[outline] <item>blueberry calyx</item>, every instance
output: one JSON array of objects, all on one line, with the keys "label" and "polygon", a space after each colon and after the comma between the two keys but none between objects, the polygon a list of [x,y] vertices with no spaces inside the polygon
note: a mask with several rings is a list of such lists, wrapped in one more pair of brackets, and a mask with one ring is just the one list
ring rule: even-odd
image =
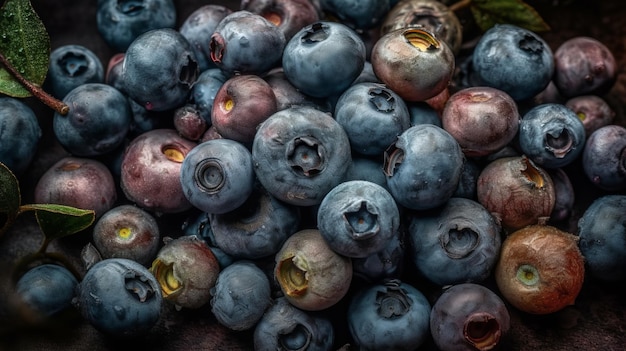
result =
[{"label": "blueberry calyx", "polygon": [[457,228],[449,229],[447,233],[440,238],[440,243],[446,254],[451,258],[456,259],[460,259],[465,257],[472,253],[476,249],[480,243],[480,236],[473,230],[469,228]]},{"label": "blueberry calyx", "polygon": [[346,224],[350,230],[352,237],[356,240],[366,240],[376,235],[380,230],[378,220],[378,216],[375,212],[375,208],[371,208],[370,204],[366,201],[362,201],[358,204],[353,204],[345,211],[343,216]]},{"label": "blueberry calyx", "polygon": [[277,26],[281,25],[283,21],[284,15],[280,9],[276,8],[270,8],[262,13],[261,16],[263,17],[271,23]]},{"label": "blueberry calyx", "polygon": [[522,159],[522,165],[524,166],[521,172],[530,183],[535,187],[540,189],[544,188],[545,180],[542,175],[542,174],[533,163],[530,159],[524,156]]},{"label": "blueberry calyx", "polygon": [[145,276],[135,271],[127,271],[124,278],[126,290],[135,298],[140,302],[144,303],[153,297],[155,293],[155,291],[159,287],[154,287],[150,285],[150,280]]},{"label": "blueberry calyx", "polygon": [[139,0],[118,0],[117,2],[116,9],[120,12],[126,15],[131,16],[136,16],[140,14],[145,8],[143,5],[143,1]]},{"label": "blueberry calyx", "polygon": [[569,131],[565,129],[561,129],[560,131],[551,132],[547,133],[545,137],[545,141],[546,149],[554,154],[557,158],[562,158],[569,152],[573,149],[574,145],[574,141]]},{"label": "blueberry calyx", "polygon": [[404,150],[398,147],[394,144],[387,149],[384,154],[384,164],[383,171],[387,177],[392,177],[397,167],[401,164],[404,159],[405,155]]},{"label": "blueberry calyx", "polygon": [[68,76],[73,77],[79,76],[85,72],[88,68],[88,63],[87,59],[84,55],[73,52],[68,52],[61,57],[58,61],[59,66],[63,68],[64,71]]},{"label": "blueberry calyx", "polygon": [[217,159],[213,158],[208,158],[198,162],[195,168],[194,179],[198,187],[203,191],[207,193],[216,193],[226,184],[226,179],[223,168]]},{"label": "blueberry calyx", "polygon": [[280,261],[277,268],[278,275],[278,279],[283,287],[287,296],[302,296],[307,291],[308,285],[306,261],[296,256],[288,257]]},{"label": "blueberry calyx", "polygon": [[225,41],[223,37],[222,37],[220,33],[215,33],[211,36],[209,45],[210,49],[210,57],[213,62],[217,63],[221,62],[224,54],[225,48]]},{"label": "blueberry calyx", "polygon": [[522,283],[523,285],[528,286],[534,286],[538,284],[540,279],[539,272],[536,267],[528,264],[523,264],[518,267],[516,276],[518,281]]},{"label": "blueberry calyx", "polygon": [[403,35],[406,41],[413,47],[423,52],[438,49],[440,46],[440,42],[430,33],[424,30],[415,28],[412,28],[405,31]]},{"label": "blueberry calyx", "polygon": [[300,324],[295,324],[292,329],[284,333],[279,334],[279,340],[280,344],[284,350],[307,350],[312,338],[311,333],[304,325]]},{"label": "blueberry calyx", "polygon": [[373,88],[369,90],[370,101],[378,111],[383,112],[389,113],[394,111],[395,107],[395,98],[391,95],[389,91],[381,88]]},{"label": "blueberry calyx", "polygon": [[325,149],[321,143],[316,138],[308,136],[301,136],[290,141],[286,148],[287,158],[290,167],[297,173],[309,177],[319,174],[324,168],[326,162]]},{"label": "blueberry calyx", "polygon": [[329,26],[319,22],[318,22],[311,25],[309,29],[307,29],[301,39],[302,43],[307,44],[314,44],[326,40],[330,34],[329,33]]},{"label": "blueberry calyx", "polygon": [[198,74],[198,64],[191,56],[187,56],[187,63],[182,66],[181,71],[179,75],[179,82],[186,85],[191,86],[197,80]]},{"label": "blueberry calyx", "polygon": [[542,43],[533,36],[528,34],[525,34],[518,44],[519,48],[524,51],[533,54],[539,54],[543,51],[544,47]]},{"label": "blueberry calyx", "polygon": [[160,286],[163,298],[166,298],[174,295],[178,292],[182,291],[183,284],[176,276],[174,269],[174,262],[168,264],[157,258],[153,263],[151,269],[156,279]]},{"label": "blueberry calyx", "polygon": [[483,312],[477,312],[468,316],[464,324],[463,334],[466,341],[473,345],[478,350],[490,350],[497,345],[498,345],[502,332],[500,325],[496,317],[489,313]]},{"label": "blueberry calyx", "polygon": [[376,303],[378,306],[377,313],[382,317],[386,319],[395,319],[403,316],[408,313],[412,304],[412,300],[407,295],[406,291],[402,289],[398,280],[393,279],[386,282],[384,291],[377,291],[376,298]]},{"label": "blueberry calyx", "polygon": [[167,159],[173,162],[178,163],[182,163],[184,159],[185,155],[181,150],[182,149],[178,146],[174,145],[167,145],[163,147],[162,152]]}]

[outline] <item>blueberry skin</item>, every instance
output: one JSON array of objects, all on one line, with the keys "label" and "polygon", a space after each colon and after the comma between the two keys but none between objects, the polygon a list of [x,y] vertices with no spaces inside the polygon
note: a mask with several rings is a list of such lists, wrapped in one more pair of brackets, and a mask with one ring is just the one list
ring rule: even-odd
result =
[{"label": "blueberry skin", "polygon": [[386,279],[390,279],[399,278],[403,271],[403,267],[405,263],[405,251],[406,251],[404,239],[405,235],[405,229],[400,229],[391,238],[388,242],[386,247],[379,251],[362,258],[353,258],[352,261],[354,275],[366,282],[371,283],[377,283],[382,282]]},{"label": "blueberry skin", "polygon": [[114,87],[101,83],[87,83],[79,86],[68,93],[62,101],[71,107],[66,116],[55,112],[53,119],[53,128],[55,135],[59,142],[67,151],[76,156],[86,157],[106,154],[114,150],[124,142],[126,136],[129,131],[132,119],[132,111],[126,96]]},{"label": "blueberry skin", "polygon": [[411,102],[406,104],[409,111],[410,121],[412,126],[419,124],[432,124],[442,128],[442,122],[440,117],[436,110],[425,102]]},{"label": "blueberry skin", "polygon": [[210,57],[215,65],[230,74],[262,74],[279,65],[283,50],[287,42],[284,33],[275,25],[260,15],[244,10],[240,10],[232,13],[223,18],[218,24],[210,38]]},{"label": "blueberry skin", "polygon": [[122,90],[130,97],[148,110],[155,111],[171,110],[184,104],[188,98],[192,87],[197,78],[199,71],[196,57],[189,42],[177,31],[171,29],[155,29],[142,34],[131,43],[126,51],[122,71]]},{"label": "blueberry skin", "polygon": [[465,161],[457,188],[452,197],[460,197],[475,200],[477,199],[477,183],[480,173],[482,169],[481,165],[475,160],[468,157]]},{"label": "blueberry skin", "polygon": [[430,303],[422,293],[413,286],[398,280],[391,280],[385,283],[375,284],[358,291],[351,299],[348,306],[347,319],[350,334],[361,350],[415,350],[426,341],[429,333],[429,322],[431,307]]},{"label": "blueberry skin", "polygon": [[501,228],[497,221],[484,206],[473,200],[462,198],[451,198],[441,209],[431,212],[420,212],[409,218],[407,239],[408,245],[407,254],[418,271],[430,281],[440,286],[469,282],[480,282],[485,280],[491,273],[496,263],[501,245]]},{"label": "blueberry skin", "polygon": [[207,123],[208,127],[212,125],[211,114],[215,98],[222,85],[229,79],[229,75],[228,75],[218,68],[211,68],[201,72],[192,88],[190,98],[192,103],[195,104],[196,108],[200,114]]},{"label": "blueberry skin", "polygon": [[582,155],[583,170],[587,177],[593,184],[601,189],[609,191],[620,191],[626,189],[626,155],[623,150],[626,148],[626,128],[619,125],[610,125],[600,128],[591,134],[587,140]]},{"label": "blueberry skin", "polygon": [[39,317],[47,318],[52,317],[65,310],[72,307],[72,300],[75,296],[75,289],[78,284],[76,277],[66,268],[62,266],[54,264],[42,264],[29,270],[20,277],[16,284],[15,289],[18,298]]},{"label": "blueberry skin", "polygon": [[288,80],[297,88],[306,94],[315,97],[328,97],[340,94],[349,87],[352,83],[361,73],[364,67],[366,58],[366,48],[364,42],[354,31],[344,24],[326,21],[319,21],[303,28],[290,39],[285,46],[282,58],[282,66]]},{"label": "blueberry skin", "polygon": [[362,258],[383,250],[397,231],[400,225],[400,214],[394,199],[386,189],[379,185],[367,181],[355,180],[341,183],[332,189],[324,198],[319,207],[317,217],[318,228],[331,249],[340,254],[349,257],[357,257]]},{"label": "blueberry skin", "polygon": [[181,166],[180,179],[184,195],[196,208],[209,213],[225,213],[235,209],[243,204],[252,192],[255,178],[250,151],[242,144],[230,139],[214,139],[202,143],[196,146],[187,154]]},{"label": "blueberry skin", "polygon": [[0,141],[0,162],[4,163],[14,174],[19,175],[25,172],[33,159],[37,149],[42,133],[37,117],[32,109],[27,105],[18,99],[9,97],[0,97]]},{"label": "blueberry skin", "polygon": [[549,103],[536,106],[523,115],[521,120],[518,135],[519,145],[523,153],[540,166],[547,168],[559,168],[567,165],[574,161],[583,151],[586,139],[585,129],[583,124],[575,113],[564,105],[555,103]]},{"label": "blueberry skin", "polygon": [[548,44],[540,37],[531,31],[511,24],[498,24],[485,32],[475,47],[472,57],[472,68],[482,84],[502,90],[509,94],[516,101],[526,100],[536,95],[546,88],[552,78],[555,69],[554,64],[554,55]]},{"label": "blueberry skin", "polygon": [[179,31],[190,43],[197,59],[200,72],[204,72],[205,70],[217,67],[211,59],[211,53],[209,49],[210,38],[213,33],[222,19],[234,11],[224,6],[215,4],[208,4],[199,7],[190,14],[183,22],[179,29]]},{"label": "blueberry skin", "polygon": [[229,212],[222,214],[209,214],[209,218],[215,245],[229,255],[234,257],[246,259],[258,259],[275,255],[288,237],[299,229],[300,221],[300,211],[298,207],[286,203],[277,199],[257,184],[255,188],[244,204]]},{"label": "blueberry skin", "polygon": [[388,189],[399,204],[409,209],[422,210],[434,208],[443,204],[453,195],[458,186],[463,167],[464,159],[460,146],[452,136],[442,128],[429,124],[421,124],[410,127],[399,136],[397,142],[385,152],[385,169]]},{"label": "blueberry skin", "polygon": [[152,29],[165,28],[174,28],[176,21],[176,7],[173,0],[144,0],[130,1],[108,0],[98,0],[96,18],[96,23],[98,31],[107,44],[116,51],[121,52],[126,51],[132,41],[142,34]]},{"label": "blueberry skin", "polygon": [[184,237],[185,236],[194,236],[198,239],[203,241],[210,249],[219,263],[220,270],[221,269],[225,268],[237,259],[225,253],[222,249],[217,247],[210,223],[209,214],[205,212],[202,212],[195,214],[190,218],[184,221],[182,227]]},{"label": "blueberry skin", "polygon": [[626,195],[605,195],[597,199],[587,208],[577,224],[580,250],[585,259],[587,269],[592,276],[603,281],[614,282],[626,280],[626,211]]},{"label": "blueberry skin", "polygon": [[510,315],[504,302],[495,292],[481,285],[470,283],[462,283],[446,289],[437,299],[432,308],[430,316],[430,328],[434,343],[441,351],[459,351],[463,350],[472,351],[480,349],[489,350],[498,348],[503,338],[510,328]]},{"label": "blueberry skin", "polygon": [[44,83],[50,93],[57,98],[63,99],[68,92],[82,84],[89,83],[104,83],[104,67],[98,56],[91,50],[84,46],[70,44],[58,47],[50,53],[49,69]]},{"label": "blueberry skin", "polygon": [[360,154],[372,156],[380,156],[391,145],[402,132],[410,127],[410,115],[406,104],[402,98],[390,89],[381,84],[364,82],[353,85],[342,93],[335,105],[334,116],[338,123],[343,127],[347,134],[353,151]]},{"label": "blueberry skin", "polygon": [[140,335],[145,333],[156,324],[160,316],[162,301],[161,289],[157,281],[148,269],[135,261],[121,258],[109,258],[101,261],[93,265],[87,272],[77,288],[77,297],[75,301],[83,317],[98,330],[112,337],[125,338]]},{"label": "blueberry skin", "polygon": [[335,331],[331,322],[326,318],[314,313],[301,310],[290,303],[283,296],[275,299],[264,315],[258,322],[254,329],[253,339],[254,343],[254,349],[258,351],[293,350],[322,351],[329,351],[333,349],[335,335]]},{"label": "blueberry skin", "polygon": [[212,296],[210,301],[212,314],[217,318],[219,323],[230,329],[239,331],[251,329],[262,318],[263,314],[272,302],[270,284],[267,275],[251,261],[236,261],[220,272],[215,285],[211,292]]},{"label": "blueberry skin", "polygon": [[357,29],[369,29],[374,27],[380,23],[390,9],[390,1],[370,0],[322,0],[320,2],[322,9],[331,13],[337,16],[341,22]]},{"label": "blueberry skin", "polygon": [[383,171],[383,165],[382,161],[370,158],[358,154],[352,156],[352,161],[344,177],[344,181],[361,180],[372,182],[379,185],[388,190],[387,185],[386,177]]},{"label": "blueberry skin", "polygon": [[284,109],[273,114],[259,126],[252,145],[252,157],[256,176],[265,189],[282,201],[299,206],[308,206],[320,204],[324,196],[341,181],[351,163],[351,157],[349,140],[343,128],[329,115],[311,107],[302,106]]}]

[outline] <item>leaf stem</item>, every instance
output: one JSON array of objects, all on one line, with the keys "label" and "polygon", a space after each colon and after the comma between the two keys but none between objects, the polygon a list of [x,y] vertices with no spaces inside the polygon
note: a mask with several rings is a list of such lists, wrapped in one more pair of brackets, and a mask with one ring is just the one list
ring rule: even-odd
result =
[{"label": "leaf stem", "polygon": [[39,86],[29,81],[16,70],[15,68],[7,59],[1,52],[0,55],[0,64],[5,67],[8,72],[34,96],[42,102],[62,115],[66,115],[69,111],[69,106],[60,100],[54,97],[46,92]]},{"label": "leaf stem", "polygon": [[448,8],[450,11],[455,12],[464,8],[468,7],[472,2],[472,0],[462,0],[450,5]]}]

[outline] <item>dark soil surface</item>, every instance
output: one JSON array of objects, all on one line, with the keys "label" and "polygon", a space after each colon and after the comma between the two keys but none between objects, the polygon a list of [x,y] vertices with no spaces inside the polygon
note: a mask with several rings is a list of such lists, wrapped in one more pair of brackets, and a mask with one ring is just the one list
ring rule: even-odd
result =
[{"label": "dark soil surface", "polygon": [[[41,236],[31,217],[23,216],[10,232],[0,238],[0,341],[0,350],[61,350],[70,351],[85,350],[94,351],[135,349],[156,350],[251,350],[251,332],[232,332],[217,324],[208,308],[192,311],[177,311],[166,305],[161,320],[145,338],[117,341],[106,338],[72,313],[52,325],[34,328],[12,318],[10,313],[9,284],[10,268],[15,261],[38,245]],[[504,343],[502,350],[617,350],[624,350],[626,343],[626,288],[622,285],[598,282],[588,277],[575,305],[553,314],[545,316],[528,315],[511,308],[512,328]],[[618,124],[625,125],[626,91],[626,2],[619,0],[587,1],[536,0],[527,2],[536,8],[551,27],[551,31],[541,34],[554,49],[566,39],[581,35],[595,37],[611,49],[619,63],[618,79],[612,90],[605,96],[616,113]],[[63,0],[49,1],[31,0],[50,33],[52,48],[67,44],[80,44],[88,47],[98,54],[104,63],[114,54],[97,34],[95,19],[95,1],[81,1]],[[21,179],[24,202],[29,202],[34,186],[42,173],[65,153],[47,133],[41,144],[41,149],[29,172]],[[583,178],[574,177],[577,200],[576,210],[569,223],[559,225],[573,232],[576,220],[593,199],[602,194]],[[77,253],[89,239],[60,240],[52,245],[52,250],[70,254],[79,265]],[[187,0],[177,2],[179,9],[179,20],[183,19],[199,6],[212,2]],[[41,116],[42,128],[50,130],[51,112],[35,101],[29,101]],[[341,347],[347,340],[345,327],[338,327],[337,332],[337,348]],[[467,35],[476,35],[468,16],[462,11],[459,16],[465,21]],[[239,1],[214,1],[234,9],[238,8]],[[427,350],[434,349],[431,342],[421,348]],[[571,170],[580,172],[579,165],[573,165]]]}]

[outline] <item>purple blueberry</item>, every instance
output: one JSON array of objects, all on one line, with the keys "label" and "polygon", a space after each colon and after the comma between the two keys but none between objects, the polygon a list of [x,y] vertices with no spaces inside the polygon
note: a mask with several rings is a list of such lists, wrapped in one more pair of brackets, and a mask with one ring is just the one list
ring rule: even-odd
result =
[{"label": "purple blueberry", "polygon": [[257,14],[262,16],[275,25],[284,33],[286,40],[290,39],[302,28],[307,25],[314,23],[320,19],[320,14],[314,2],[309,0],[243,0],[241,3],[241,9]]},{"label": "purple blueberry", "polygon": [[573,97],[564,102],[565,106],[574,111],[582,122],[585,129],[586,137],[589,137],[593,132],[599,128],[613,123],[616,113],[604,98],[596,95],[582,95],[580,96]]},{"label": "purple blueberry", "polygon": [[609,191],[618,191],[626,189],[626,128],[619,125],[608,125],[595,130],[587,140],[582,155],[583,170],[588,179],[596,186],[601,189]]}]

